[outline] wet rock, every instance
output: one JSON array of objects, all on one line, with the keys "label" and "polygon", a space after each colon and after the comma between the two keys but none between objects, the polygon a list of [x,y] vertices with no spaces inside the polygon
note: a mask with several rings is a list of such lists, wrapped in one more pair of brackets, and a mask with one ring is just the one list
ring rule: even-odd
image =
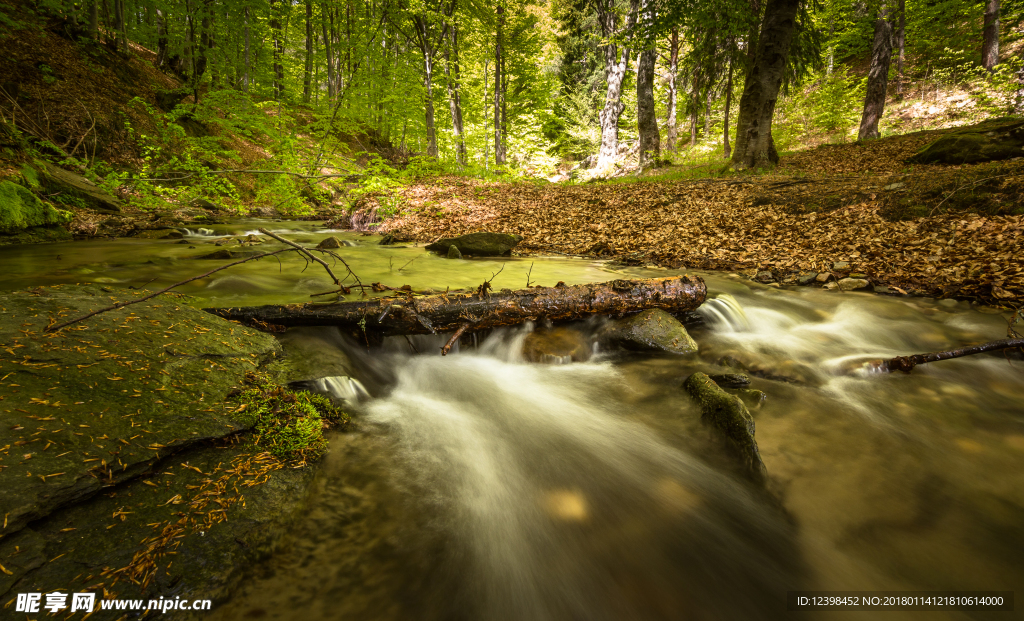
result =
[{"label": "wet rock", "polygon": [[849,269],[850,265],[848,261],[836,261],[833,265],[833,270],[837,271]]},{"label": "wet rock", "polygon": [[507,256],[511,254],[511,250],[524,238],[519,235],[483,232],[464,235],[454,238],[443,238],[427,246],[426,249],[432,251],[446,253],[451,245],[457,245],[462,253],[474,256]]},{"label": "wet rock", "polygon": [[389,233],[385,234],[379,242],[379,245],[393,245],[396,241],[395,235]]},{"label": "wet rock", "polygon": [[690,354],[698,351],[698,345],[690,336],[681,322],[662,309],[648,309],[630,317],[608,323],[601,331],[601,338],[632,348],[661,351],[678,354]]},{"label": "wet rock", "polygon": [[940,163],[959,165],[990,161],[1010,159],[1024,154],[1024,120],[1011,117],[1004,117],[989,120],[979,124],[958,129],[948,133],[926,147],[910,158],[908,162],[921,164]]},{"label": "wet rock", "polygon": [[206,199],[200,198],[195,198],[190,204],[192,207],[204,209],[212,211],[220,211],[224,208]]},{"label": "wet rock", "polygon": [[815,277],[815,281],[822,283],[828,282],[829,280],[833,279],[833,275],[828,272],[820,272]]},{"label": "wet rock", "polygon": [[827,282],[823,287],[823,289],[828,290],[834,290],[839,288],[838,282],[832,281],[831,282]]},{"label": "wet rock", "polygon": [[718,385],[725,388],[742,388],[748,386],[750,383],[750,377],[744,374],[713,374],[708,377]]},{"label": "wet rock", "polygon": [[818,386],[823,383],[822,376],[810,366],[796,361],[784,359],[764,353],[756,353],[745,350],[735,349],[718,349],[708,346],[702,353],[704,358],[710,360],[718,365],[742,371],[755,376],[773,380],[805,385]]},{"label": "wet rock", "polygon": [[769,271],[758,271],[755,276],[755,281],[763,283],[770,283],[775,281],[774,275]]},{"label": "wet rock", "polygon": [[343,245],[338,238],[334,236],[328,236],[319,243],[316,247],[318,249],[335,249],[339,248]]},{"label": "wet rock", "polygon": [[458,247],[454,244],[448,247],[447,258],[452,259],[462,259],[462,254]]},{"label": "wet rock", "polygon": [[874,293],[883,294],[888,294],[892,293],[891,289],[887,286],[882,285],[878,285],[873,287]]},{"label": "wet rock", "polygon": [[[5,536],[50,513],[138,475],[169,454],[203,441],[230,435],[247,426],[220,406],[229,391],[251,370],[278,353],[281,347],[273,337],[223,320],[183,304],[173,295],[162,296],[115,312],[98,315],[74,328],[53,334],[41,332],[50,320],[75,317],[143,292],[109,289],[110,296],[93,287],[63,286],[0,294],[0,340],[18,353],[14,357],[0,351],[0,370],[6,378],[0,385],[0,446],[17,446],[20,459],[5,459],[0,476],[0,512],[8,521]],[[41,426],[47,429],[45,446],[32,435]]]},{"label": "wet rock", "polygon": [[165,234],[161,239],[183,239],[184,235],[181,231],[173,230]]},{"label": "wet rock", "polygon": [[838,281],[838,286],[841,291],[852,291],[866,288],[870,286],[869,281],[865,279],[853,278],[845,278]]},{"label": "wet rock", "polygon": [[767,399],[767,394],[762,391],[755,389],[744,388],[736,390],[735,393],[744,403],[748,408],[756,410],[760,408]]},{"label": "wet rock", "polygon": [[537,330],[527,335],[523,343],[522,350],[524,358],[532,362],[561,364],[571,362],[583,362],[590,358],[592,351],[591,345],[580,332],[567,328],[554,328],[545,330]]},{"label": "wet rock", "polygon": [[806,286],[809,285],[815,281],[819,274],[816,272],[809,272],[799,276],[797,279],[797,283],[802,286]]},{"label": "wet rock", "polygon": [[738,459],[745,475],[755,483],[762,484],[766,481],[767,473],[765,466],[760,456],[755,437],[755,422],[741,399],[728,393],[720,387],[705,374],[699,372],[693,374],[684,382],[683,387],[700,406],[702,414],[702,421],[716,429]]},{"label": "wet rock", "polygon": [[222,249],[217,251],[196,257],[196,259],[214,259],[218,260],[239,259],[254,256],[261,253],[254,251],[236,250],[226,249]]}]

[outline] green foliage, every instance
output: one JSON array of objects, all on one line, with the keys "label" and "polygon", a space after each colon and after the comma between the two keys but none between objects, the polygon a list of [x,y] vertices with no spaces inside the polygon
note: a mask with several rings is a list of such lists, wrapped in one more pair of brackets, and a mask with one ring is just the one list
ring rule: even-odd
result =
[{"label": "green foliage", "polygon": [[266,376],[250,372],[246,377],[246,389],[235,397],[240,404],[235,416],[252,427],[251,442],[256,448],[266,450],[276,457],[289,461],[303,463],[316,460],[327,451],[327,442],[323,435],[324,429],[334,425],[348,423],[349,416],[333,404],[329,397],[309,392],[289,390],[270,381]]},{"label": "green foliage", "polygon": [[819,86],[811,92],[805,103],[811,109],[816,127],[827,132],[838,132],[845,135],[857,121],[860,105],[863,101],[866,78],[858,79],[850,74],[846,66],[837,68],[829,75],[820,76]]}]

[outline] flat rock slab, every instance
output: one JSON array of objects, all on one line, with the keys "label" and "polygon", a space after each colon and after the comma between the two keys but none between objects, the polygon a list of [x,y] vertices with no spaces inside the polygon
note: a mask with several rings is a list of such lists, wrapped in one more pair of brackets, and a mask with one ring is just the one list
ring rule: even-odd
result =
[{"label": "flat rock slab", "polygon": [[[0,541],[0,557],[9,574],[0,573],[0,603],[7,603],[18,592],[96,592],[101,598],[105,588],[108,598],[137,599],[181,598],[220,600],[228,595],[246,569],[275,549],[285,528],[303,506],[316,472],[316,468],[288,468],[265,454],[255,455],[247,448],[222,441],[161,462],[151,477],[135,479],[77,505],[61,509]],[[90,618],[102,621],[124,614],[99,611]],[[159,618],[174,619],[189,616],[171,611]]]},{"label": "flat rock slab", "polygon": [[463,235],[455,238],[444,238],[427,245],[426,250],[448,254],[450,246],[455,245],[462,255],[481,256],[503,256],[510,255],[512,249],[524,238],[518,235],[499,233],[480,232]]},{"label": "flat rock slab", "polygon": [[96,210],[117,213],[121,212],[122,204],[120,200],[108,193],[88,179],[81,175],[63,169],[37,159],[36,163],[39,169],[41,183],[47,192],[65,195],[82,201],[89,207]]},{"label": "flat rock slab", "polygon": [[0,294],[0,519],[6,522],[0,533],[8,535],[63,506],[83,500],[101,490],[141,474],[160,459],[187,446],[237,432],[245,427],[224,406],[225,395],[249,372],[279,353],[281,347],[273,337],[220,319],[182,304],[177,296],[168,295],[97,316],[52,334],[43,332],[45,326],[145,293],[137,290],[106,293],[97,287],[59,286]]}]

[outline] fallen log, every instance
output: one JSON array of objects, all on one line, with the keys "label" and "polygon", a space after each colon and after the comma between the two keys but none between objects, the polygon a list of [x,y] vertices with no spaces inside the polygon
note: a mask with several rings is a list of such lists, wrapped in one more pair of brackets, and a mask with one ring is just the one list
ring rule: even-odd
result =
[{"label": "fallen log", "polygon": [[910,373],[917,365],[984,353],[1009,349],[1024,349],[1024,338],[1010,338],[962,348],[953,350],[907,356],[899,356],[891,359],[870,361],[865,365],[870,371],[888,373],[899,371]]},{"label": "fallen log", "polygon": [[659,308],[671,312],[692,311],[702,304],[706,296],[706,285],[700,277],[686,275],[659,279],[619,280],[603,283],[566,286],[563,282],[553,287],[536,287],[513,291],[507,289],[492,293],[485,285],[473,293],[454,293],[417,297],[410,296],[379,298],[362,301],[203,309],[222,318],[246,323],[255,321],[286,326],[339,326],[373,332],[380,335],[427,334],[461,330],[468,332],[497,327],[514,325],[530,320],[572,321],[598,314],[619,317],[652,308]]}]

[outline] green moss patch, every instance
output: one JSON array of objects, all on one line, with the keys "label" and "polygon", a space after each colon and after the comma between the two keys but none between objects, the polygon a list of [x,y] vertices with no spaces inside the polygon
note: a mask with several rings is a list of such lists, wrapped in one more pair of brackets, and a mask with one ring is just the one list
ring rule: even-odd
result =
[{"label": "green moss patch", "polygon": [[10,181],[1,181],[0,186],[0,233],[13,234],[30,227],[58,225],[71,221],[71,213],[56,209],[40,200],[28,189]]},{"label": "green moss patch", "polygon": [[235,397],[240,404],[235,416],[252,429],[252,443],[281,459],[293,462],[305,463],[321,457],[327,451],[327,442],[323,434],[324,430],[334,426],[346,424],[349,420],[348,414],[336,407],[328,396],[302,391],[291,391],[271,381],[263,374],[251,372],[246,375],[246,388]]}]

